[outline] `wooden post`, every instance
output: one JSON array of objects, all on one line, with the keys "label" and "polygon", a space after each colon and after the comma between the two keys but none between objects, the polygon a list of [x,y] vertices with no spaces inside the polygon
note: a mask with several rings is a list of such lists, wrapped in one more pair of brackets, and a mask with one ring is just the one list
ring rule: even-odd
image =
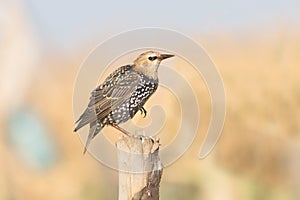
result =
[{"label": "wooden post", "polygon": [[142,136],[133,136],[131,137],[124,137],[118,141],[116,145],[118,149],[119,175],[119,200],[159,200],[159,186],[163,170],[163,167],[159,158],[159,140],[155,140],[151,138]]}]

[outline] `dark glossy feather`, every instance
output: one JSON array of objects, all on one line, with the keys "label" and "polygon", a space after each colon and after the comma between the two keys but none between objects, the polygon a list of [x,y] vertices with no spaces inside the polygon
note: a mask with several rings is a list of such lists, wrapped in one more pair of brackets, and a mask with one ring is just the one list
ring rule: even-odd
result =
[{"label": "dark glossy feather", "polygon": [[140,81],[141,77],[139,73],[132,69],[132,66],[122,66],[115,71],[99,86],[91,93],[90,101],[87,108],[84,112],[79,118],[76,123],[78,123],[74,131],[76,131],[88,124],[90,124],[90,129],[87,141],[86,142],[84,153],[86,152],[86,149],[90,142],[101,130],[104,126],[113,122],[105,119],[111,112],[113,110],[124,103],[128,99],[130,98],[133,93],[136,89]]},{"label": "dark glossy feather", "polygon": [[102,84],[92,91],[89,104],[85,111],[79,118],[76,123],[78,123],[74,131],[78,130],[89,123],[90,127],[89,134],[86,143],[84,152],[86,152],[88,146],[91,140],[101,131],[104,126],[109,125],[115,126],[132,118],[138,110],[142,109],[146,116],[146,112],[143,106],[150,96],[154,93],[158,86],[158,80],[149,78],[140,72],[136,71],[133,66],[127,65],[119,68],[109,75]]}]

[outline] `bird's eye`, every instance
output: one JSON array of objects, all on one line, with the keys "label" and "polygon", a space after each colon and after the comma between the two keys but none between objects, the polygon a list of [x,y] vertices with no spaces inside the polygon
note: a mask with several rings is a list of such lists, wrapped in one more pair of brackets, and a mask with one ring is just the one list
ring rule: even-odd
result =
[{"label": "bird's eye", "polygon": [[157,56],[153,56],[152,58],[151,56],[147,58],[151,61],[158,59],[157,58]]}]

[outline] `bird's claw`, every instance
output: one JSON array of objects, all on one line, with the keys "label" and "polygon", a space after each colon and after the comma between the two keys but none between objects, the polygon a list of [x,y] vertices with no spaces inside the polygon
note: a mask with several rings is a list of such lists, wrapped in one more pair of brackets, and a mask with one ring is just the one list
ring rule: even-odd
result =
[{"label": "bird's claw", "polygon": [[147,113],[147,112],[144,107],[142,107],[140,108],[141,114],[144,114],[144,119],[146,117]]}]

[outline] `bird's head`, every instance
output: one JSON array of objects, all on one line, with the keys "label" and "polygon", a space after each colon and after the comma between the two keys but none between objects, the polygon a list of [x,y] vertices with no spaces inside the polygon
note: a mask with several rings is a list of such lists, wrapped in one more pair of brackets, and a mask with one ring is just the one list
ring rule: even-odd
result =
[{"label": "bird's head", "polygon": [[162,60],[169,58],[174,56],[175,55],[167,54],[161,54],[158,52],[152,51],[148,51],[146,52],[141,54],[134,62],[134,68],[138,71],[140,71],[151,78],[157,79],[157,71],[160,64]]}]

